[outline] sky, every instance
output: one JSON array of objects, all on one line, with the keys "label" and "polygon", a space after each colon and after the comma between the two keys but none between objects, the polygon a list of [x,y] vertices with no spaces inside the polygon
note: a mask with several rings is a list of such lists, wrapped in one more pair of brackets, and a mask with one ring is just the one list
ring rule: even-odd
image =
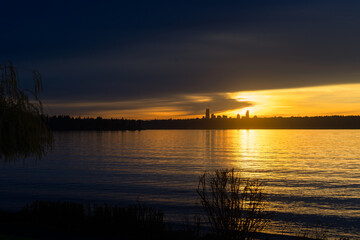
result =
[{"label": "sky", "polygon": [[0,42],[1,46],[0,63],[11,61],[19,68],[24,88],[30,88],[31,82],[26,73],[27,69],[38,69],[42,75],[44,88],[42,98],[47,114],[116,118],[155,119],[201,117],[208,107],[212,113],[232,116],[250,110],[250,115],[265,116],[360,115],[360,47],[360,1],[309,1],[305,0],[299,1],[200,1],[9,1],[2,3]]}]

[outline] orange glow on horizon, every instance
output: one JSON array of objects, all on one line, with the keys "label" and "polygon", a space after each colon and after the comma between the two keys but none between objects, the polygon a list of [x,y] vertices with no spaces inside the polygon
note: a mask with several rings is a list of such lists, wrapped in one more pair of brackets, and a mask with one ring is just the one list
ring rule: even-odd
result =
[{"label": "orange glow on horizon", "polygon": [[[213,111],[211,104],[212,94],[202,95],[185,95],[172,105],[160,105],[163,103],[157,99],[144,99],[122,102],[92,102],[62,103],[54,102],[45,104],[46,109],[51,110],[49,114],[61,114],[74,116],[91,117],[115,118],[140,119],[174,119],[201,118],[204,116],[206,107],[210,108],[210,113],[236,118],[237,114],[244,116],[247,110],[251,111],[249,116],[268,117],[281,116],[285,117],[296,116],[313,116],[336,115],[360,115],[360,84],[341,84],[337,85],[331,85],[310,87],[251,91],[219,93],[213,95],[222,95],[226,98],[235,100],[241,102],[250,102],[254,105],[247,107],[224,111]],[[183,102],[187,104],[192,103],[197,104],[204,103],[204,109],[197,114],[193,114],[181,107]],[[221,106],[221,101],[216,103]]]},{"label": "orange glow on horizon", "polygon": [[247,109],[250,111],[251,116],[269,117],[278,116],[288,117],[293,116],[312,116],[335,115],[360,115],[360,84],[341,84],[339,85],[331,85],[299,88],[279,89],[256,91],[251,91],[228,93],[229,97],[241,101],[250,101],[254,103],[254,106],[228,111],[220,113],[234,117],[239,113],[244,116]]}]

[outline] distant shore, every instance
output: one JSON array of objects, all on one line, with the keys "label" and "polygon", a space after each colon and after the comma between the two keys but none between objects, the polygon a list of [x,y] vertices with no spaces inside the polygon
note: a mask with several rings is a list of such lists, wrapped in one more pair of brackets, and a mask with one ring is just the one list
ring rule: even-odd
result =
[{"label": "distant shore", "polygon": [[50,128],[55,131],[70,131],[83,130],[106,131],[131,130],[165,129],[360,129],[360,116],[329,116],[307,117],[283,117],[261,118],[222,118],[206,119],[207,118],[188,119],[147,120],[117,119],[104,119],[100,117],[96,118],[87,118],[64,116],[55,116],[46,118],[47,123]]}]

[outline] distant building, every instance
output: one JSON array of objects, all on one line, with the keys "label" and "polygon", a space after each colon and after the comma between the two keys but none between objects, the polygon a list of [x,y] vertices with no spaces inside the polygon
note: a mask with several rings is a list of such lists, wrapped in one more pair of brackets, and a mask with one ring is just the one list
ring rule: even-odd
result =
[{"label": "distant building", "polygon": [[205,118],[208,119],[210,118],[210,109],[208,108],[206,108]]},{"label": "distant building", "polygon": [[240,119],[240,114],[237,114],[237,119]]},{"label": "distant building", "polygon": [[246,111],[246,116],[244,117],[249,118],[249,110]]},{"label": "distant building", "polygon": [[211,114],[211,119],[215,119],[216,118],[215,114]]}]

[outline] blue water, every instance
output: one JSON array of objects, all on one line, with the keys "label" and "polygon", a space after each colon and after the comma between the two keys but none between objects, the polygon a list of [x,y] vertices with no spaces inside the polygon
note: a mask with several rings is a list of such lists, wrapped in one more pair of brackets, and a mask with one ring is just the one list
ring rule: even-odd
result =
[{"label": "blue water", "polygon": [[0,209],[16,210],[25,204],[35,200],[72,201],[87,203],[104,203],[126,205],[139,201],[164,210],[167,220],[173,222],[181,222],[185,217],[199,213],[200,209],[195,189],[200,175],[206,171],[224,168],[236,168],[241,170],[244,177],[256,178],[263,182],[268,199],[267,209],[274,212],[273,223],[267,231],[272,233],[298,235],[308,232],[324,232],[330,237],[360,237],[360,130],[148,130],[133,132],[55,132],[55,145],[53,151],[40,160],[28,159],[8,163],[2,162],[0,169]]}]

